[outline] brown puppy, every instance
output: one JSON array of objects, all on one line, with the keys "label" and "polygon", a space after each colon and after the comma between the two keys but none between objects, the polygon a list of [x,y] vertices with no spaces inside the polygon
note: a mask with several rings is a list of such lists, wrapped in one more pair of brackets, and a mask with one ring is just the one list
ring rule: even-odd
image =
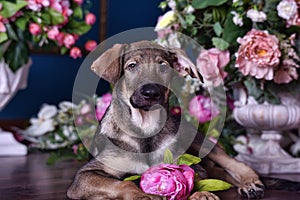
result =
[{"label": "brown puppy", "polygon": [[[123,178],[131,174],[140,174],[153,165],[161,163],[164,153],[167,148],[176,156],[182,154],[189,148],[190,152],[198,153],[204,137],[181,118],[170,113],[168,107],[170,91],[170,85],[173,79],[189,74],[194,77],[198,77],[197,71],[194,65],[181,50],[164,48],[149,41],[142,41],[130,44],[117,44],[100,56],[92,65],[92,70],[97,74],[114,85],[112,102],[103,119],[95,136],[91,152],[95,158],[85,165],[78,171],[74,180],[67,193],[68,197],[72,199],[122,199],[126,200],[141,199],[165,199],[162,197],[145,194],[132,181],[122,181]],[[232,159],[219,147],[215,146],[213,150],[208,154],[208,168],[214,162],[226,170],[218,178],[222,178],[238,186],[239,193],[249,198],[260,198],[263,194],[263,185],[254,171],[244,164]],[[203,197],[210,197],[214,199],[219,199],[215,195],[205,192],[201,193],[197,192],[191,196],[195,199],[199,199]],[[214,170],[210,168],[209,173],[213,174]]]}]

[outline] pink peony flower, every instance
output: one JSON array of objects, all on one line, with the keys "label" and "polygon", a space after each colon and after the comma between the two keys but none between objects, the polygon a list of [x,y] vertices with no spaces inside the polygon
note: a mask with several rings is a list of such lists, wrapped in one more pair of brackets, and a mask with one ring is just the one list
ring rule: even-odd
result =
[{"label": "pink peony flower", "polygon": [[70,51],[70,56],[75,59],[82,57],[82,55],[81,50],[77,47],[73,47]]},{"label": "pink peony flower", "polygon": [[280,61],[281,52],[279,48],[279,41],[277,37],[273,35],[268,34],[267,32],[253,29],[247,33],[243,38],[238,38],[237,41],[240,45],[240,46],[236,55],[236,65],[239,69],[244,75],[249,75],[253,76],[258,79],[272,80],[274,76],[274,69],[279,65]]},{"label": "pink peony flower", "polygon": [[102,119],[106,111],[110,104],[112,99],[112,95],[109,93],[105,94],[101,97],[102,98],[97,99],[96,110],[96,117],[98,120],[99,122]]},{"label": "pink peony flower", "polygon": [[27,0],[28,4],[28,6],[27,4],[28,8],[34,11],[39,11],[43,8],[41,7],[48,7],[50,4],[50,0]]},{"label": "pink peony flower", "polygon": [[83,0],[73,0],[76,4],[81,5],[83,2]]},{"label": "pink peony flower", "polygon": [[220,112],[217,107],[213,104],[212,100],[208,97],[200,95],[196,96],[190,101],[189,106],[189,112],[190,114],[198,119],[200,123],[203,123],[209,121],[213,118],[217,116]]},{"label": "pink peony flower", "polygon": [[97,42],[93,40],[90,40],[86,42],[85,45],[85,49],[88,51],[93,51],[97,46]]},{"label": "pink peony flower", "polygon": [[96,21],[96,16],[92,13],[88,13],[85,18],[85,20],[86,24],[91,25],[93,25]]},{"label": "pink peony flower", "polygon": [[48,29],[47,35],[49,39],[55,40],[59,34],[60,33],[58,29],[58,27],[55,27],[51,28],[49,31]]},{"label": "pink peony flower", "polygon": [[0,32],[6,32],[6,28],[3,22],[0,21]]},{"label": "pink peony flower", "polygon": [[223,80],[227,75],[227,73],[223,71],[223,68],[229,63],[230,59],[230,54],[228,50],[224,51],[222,51],[216,48],[212,48],[208,50],[204,49],[200,52],[199,58],[198,56],[197,61],[197,67],[201,75],[202,75],[206,84],[212,85],[216,87],[220,85],[223,81]]},{"label": "pink peony flower", "polygon": [[179,165],[165,164],[161,164],[150,168],[142,174],[140,185],[141,188],[145,193],[157,195],[164,196],[168,198],[168,200],[186,200],[191,192],[194,186],[194,175],[195,173],[193,169],[186,165]]},{"label": "pink peony flower", "polygon": [[37,36],[35,35],[39,35],[42,31],[42,30],[39,24],[35,23],[30,23],[29,26],[29,30],[31,34]]},{"label": "pink peony flower", "polygon": [[63,41],[64,45],[68,48],[72,48],[70,47],[75,44],[76,41],[74,36],[70,34],[66,34],[64,37]]}]

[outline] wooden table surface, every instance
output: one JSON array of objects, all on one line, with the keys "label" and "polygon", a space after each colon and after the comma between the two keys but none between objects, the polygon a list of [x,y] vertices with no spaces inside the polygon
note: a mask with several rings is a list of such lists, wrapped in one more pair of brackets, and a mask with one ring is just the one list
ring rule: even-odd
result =
[{"label": "wooden table surface", "polygon": [[[72,160],[68,160],[60,161],[53,165],[47,165],[46,162],[48,154],[40,153],[32,153],[27,156],[21,157],[0,157],[0,200],[56,200],[67,199],[66,195],[66,191],[72,180],[75,173],[84,163]],[[280,200],[284,199],[293,200],[300,199],[300,193],[284,191],[267,190],[265,196],[265,200]],[[221,198],[223,200],[230,200],[241,199],[237,194],[235,188],[227,191],[217,193]]]}]

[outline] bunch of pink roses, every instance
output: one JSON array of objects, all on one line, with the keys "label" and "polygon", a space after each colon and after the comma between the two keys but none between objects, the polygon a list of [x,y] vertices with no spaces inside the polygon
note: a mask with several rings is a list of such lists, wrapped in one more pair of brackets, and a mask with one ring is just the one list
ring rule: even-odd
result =
[{"label": "bunch of pink roses", "polygon": [[[41,47],[48,46],[58,46],[62,54],[69,52],[69,55],[74,59],[82,56],[82,50],[75,45],[80,36],[88,32],[96,20],[95,15],[84,8],[84,0],[18,0],[14,3],[13,1],[4,1],[0,2],[0,46],[3,51],[0,56],[10,67],[14,71],[27,62],[30,54],[30,47],[35,46]],[[85,46],[87,51],[93,50],[97,44],[95,41],[89,41]],[[17,55],[18,59],[12,59],[16,57]]]}]

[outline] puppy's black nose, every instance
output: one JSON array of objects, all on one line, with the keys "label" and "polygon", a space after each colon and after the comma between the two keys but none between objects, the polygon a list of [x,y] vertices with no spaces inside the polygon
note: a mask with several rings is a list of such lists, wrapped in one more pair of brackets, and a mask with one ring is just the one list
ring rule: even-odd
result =
[{"label": "puppy's black nose", "polygon": [[145,100],[159,100],[161,96],[160,88],[155,84],[146,84],[141,87],[140,91],[142,95]]}]

